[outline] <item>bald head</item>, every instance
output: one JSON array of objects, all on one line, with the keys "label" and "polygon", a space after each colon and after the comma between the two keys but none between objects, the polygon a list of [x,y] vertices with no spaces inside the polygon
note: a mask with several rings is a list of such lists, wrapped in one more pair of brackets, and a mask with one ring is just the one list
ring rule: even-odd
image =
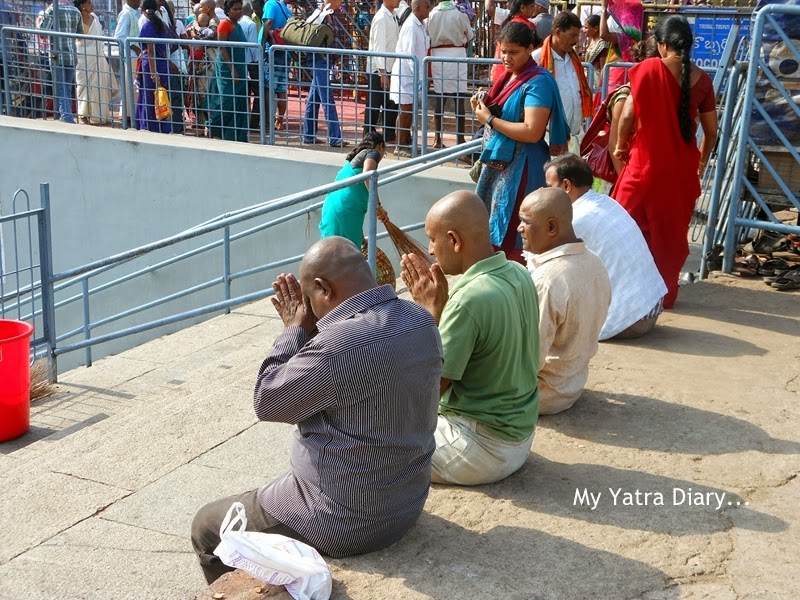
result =
[{"label": "bald head", "polygon": [[427,215],[425,225],[426,234],[430,240],[430,251],[435,257],[445,274],[458,274],[464,272],[477,262],[494,254],[490,243],[489,226],[489,215],[483,202],[473,191],[460,190],[446,196],[434,204]]},{"label": "bald head", "polygon": [[435,203],[427,215],[426,224],[429,222],[438,228],[457,231],[466,237],[478,243],[485,244],[489,243],[489,215],[483,202],[479,196],[473,192],[466,190],[459,190],[448,195]]},{"label": "bald head", "polygon": [[528,206],[533,210],[535,214],[540,215],[546,218],[554,218],[562,223],[566,223],[571,229],[572,215],[572,206],[570,198],[565,191],[559,188],[540,188],[527,196],[523,201],[521,208]]},{"label": "bald head", "polygon": [[300,280],[321,278],[332,283],[340,284],[348,280],[369,282],[374,287],[375,280],[360,250],[350,241],[344,237],[332,236],[323,239],[313,245],[306,253],[300,265]]},{"label": "bald head", "polygon": [[541,188],[528,195],[521,204],[519,213],[520,223],[518,230],[523,236],[523,245],[524,249],[535,254],[540,254],[564,244],[577,241],[572,225],[572,204],[568,195],[562,188]]}]

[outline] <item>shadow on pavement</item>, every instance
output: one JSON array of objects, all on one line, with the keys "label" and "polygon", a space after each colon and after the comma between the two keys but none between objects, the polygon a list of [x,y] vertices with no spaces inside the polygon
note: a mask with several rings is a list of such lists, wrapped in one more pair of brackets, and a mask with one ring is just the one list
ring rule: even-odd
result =
[{"label": "shadow on pavement", "polygon": [[800,454],[800,443],[773,438],[757,426],[745,420],[718,413],[647,397],[620,393],[597,392],[586,390],[572,409],[556,415],[541,417],[538,426],[552,429],[570,437],[613,446],[685,454],[712,455],[743,452],[752,450],[773,454]]},{"label": "shadow on pavement", "polygon": [[[640,471],[586,463],[567,464],[550,461],[540,456],[533,455],[521,470],[501,482],[477,488],[493,498],[510,500],[516,505],[535,512],[632,530],[648,531],[676,536],[705,535],[729,530],[730,522],[725,513],[733,510],[747,514],[747,529],[764,532],[784,532],[788,527],[784,521],[746,506],[743,498],[724,490],[693,482]],[[594,509],[587,493],[600,496]],[[662,504],[657,499],[656,493],[661,493]]]},{"label": "shadow on pavement", "polygon": [[[502,598],[506,600],[525,600],[549,598],[561,600],[595,598],[632,598],[650,590],[665,588],[668,578],[665,573],[645,563],[602,550],[594,549],[561,537],[539,531],[506,525],[496,526],[482,533],[464,527],[426,511],[405,538],[389,548],[370,555],[330,561],[335,581],[337,567],[378,576],[374,590],[397,589],[383,579],[396,578],[403,579],[405,587],[433,598]],[[343,585],[337,584],[331,597],[335,600],[348,597]],[[679,598],[678,592],[668,588],[659,599],[670,600]],[[379,594],[374,597],[405,597],[401,590],[392,594]]]}]

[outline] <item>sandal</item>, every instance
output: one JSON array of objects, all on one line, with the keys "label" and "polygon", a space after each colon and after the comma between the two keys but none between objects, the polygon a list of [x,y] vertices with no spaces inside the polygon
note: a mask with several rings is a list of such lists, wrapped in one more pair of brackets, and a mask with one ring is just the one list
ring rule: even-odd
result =
[{"label": "sandal", "polygon": [[774,288],[783,291],[787,291],[800,289],[800,268],[796,267],[787,271],[780,276],[776,277],[774,281],[770,285]]},{"label": "sandal", "polygon": [[790,269],[790,265],[786,260],[779,258],[770,258],[763,263],[759,268],[759,274],[764,276],[773,277]]},{"label": "sandal", "polygon": [[756,254],[747,254],[746,256],[734,259],[733,273],[743,277],[752,277],[758,274],[761,262]]}]

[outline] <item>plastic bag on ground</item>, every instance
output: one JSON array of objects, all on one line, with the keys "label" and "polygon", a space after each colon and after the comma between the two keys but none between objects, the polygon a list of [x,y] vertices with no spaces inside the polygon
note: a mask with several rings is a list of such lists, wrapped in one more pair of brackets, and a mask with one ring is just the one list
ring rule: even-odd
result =
[{"label": "plastic bag on ground", "polygon": [[234,501],[221,525],[220,532],[221,542],[213,552],[228,566],[244,570],[252,576],[274,585],[283,585],[295,600],[328,600],[332,590],[332,579],[329,568],[318,552],[309,545],[282,535],[245,531],[247,520],[243,504]]}]

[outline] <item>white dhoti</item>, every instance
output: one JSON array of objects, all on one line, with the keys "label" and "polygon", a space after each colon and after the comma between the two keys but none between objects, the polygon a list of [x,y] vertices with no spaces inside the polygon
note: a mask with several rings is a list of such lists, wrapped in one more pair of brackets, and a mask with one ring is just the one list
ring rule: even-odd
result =
[{"label": "white dhoti", "polygon": [[415,86],[413,67],[412,61],[408,59],[397,59],[393,67],[390,82],[390,99],[399,105],[408,105],[413,104],[414,96],[419,92],[419,83]]},{"label": "white dhoti", "polygon": [[431,57],[435,59],[431,60],[431,74],[434,92],[439,95],[467,95],[468,91],[467,81],[468,73],[466,62],[444,62],[435,60],[437,58],[455,58],[466,59],[466,48],[460,47],[438,47],[431,49]]}]

